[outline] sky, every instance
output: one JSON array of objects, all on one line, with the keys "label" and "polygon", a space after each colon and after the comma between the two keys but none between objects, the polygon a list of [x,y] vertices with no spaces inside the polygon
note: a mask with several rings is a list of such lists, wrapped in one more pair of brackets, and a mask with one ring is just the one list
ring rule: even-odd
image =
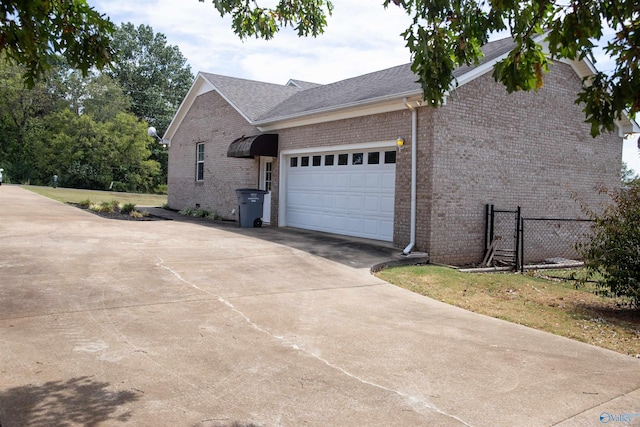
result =
[{"label": "sky", "polygon": [[[231,21],[229,17],[221,18],[210,0],[138,0],[134,1],[112,0],[88,0],[89,4],[116,23],[130,22],[137,26],[143,24],[150,25],[156,33],[165,34],[168,44],[178,46],[195,76],[200,71],[279,84],[284,84],[290,79],[294,79],[325,84],[410,62],[410,54],[400,33],[409,26],[410,20],[407,14],[393,4],[386,10],[382,5],[383,0],[352,0],[334,1],[334,10],[324,34],[314,38],[300,38],[290,29],[285,29],[269,41],[250,39],[242,41],[231,31]],[[623,142],[623,160],[640,175],[640,158],[636,136]],[[606,71],[613,68],[609,59],[601,52],[596,54],[596,66],[599,70]],[[274,1],[264,0],[267,5]]]}]

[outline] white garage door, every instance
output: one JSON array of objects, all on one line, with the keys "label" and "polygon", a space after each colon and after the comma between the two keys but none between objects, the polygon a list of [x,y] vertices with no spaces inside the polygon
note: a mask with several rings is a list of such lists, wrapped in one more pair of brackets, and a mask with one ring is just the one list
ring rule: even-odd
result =
[{"label": "white garage door", "polygon": [[393,231],[396,149],[373,148],[364,150],[301,154],[291,155],[286,158],[286,202],[285,213],[287,226],[388,241],[393,241]]}]

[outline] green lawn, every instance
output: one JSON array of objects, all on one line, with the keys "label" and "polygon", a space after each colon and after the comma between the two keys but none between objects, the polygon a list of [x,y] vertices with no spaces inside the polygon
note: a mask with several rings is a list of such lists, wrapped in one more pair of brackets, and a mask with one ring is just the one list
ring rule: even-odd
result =
[{"label": "green lawn", "polygon": [[106,191],[60,188],[47,187],[39,186],[23,185],[22,188],[26,189],[50,198],[67,203],[78,203],[82,201],[89,200],[96,203],[105,202],[116,200],[122,203],[131,203],[137,206],[150,206],[159,207],[167,204],[167,195],[162,195],[126,193]]},{"label": "green lawn", "polygon": [[427,266],[390,268],[379,272],[377,276],[388,282],[428,297],[475,312],[509,321],[613,350],[625,354],[640,357],[640,310],[635,310],[623,304],[618,300],[596,296],[591,289],[576,289],[573,282],[559,278],[569,276],[567,271],[540,271],[523,274],[505,273],[462,273],[451,267]]}]

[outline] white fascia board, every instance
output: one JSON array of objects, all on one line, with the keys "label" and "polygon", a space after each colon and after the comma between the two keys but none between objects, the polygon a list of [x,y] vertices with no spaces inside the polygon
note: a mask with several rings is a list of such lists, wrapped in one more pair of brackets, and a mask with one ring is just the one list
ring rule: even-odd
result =
[{"label": "white fascia board", "polygon": [[201,95],[215,89],[213,85],[200,73],[198,73],[185,97],[178,108],[163,137],[163,140],[170,142],[177,131],[196,98]]},{"label": "white fascia board", "polygon": [[618,128],[618,135],[623,138],[631,134],[640,133],[640,127],[636,121],[631,119],[626,115],[620,120],[616,120],[615,123]]},{"label": "white fascia board", "polygon": [[571,60],[564,58],[558,60],[558,62],[564,63],[570,65],[576,74],[582,79],[589,76],[596,74],[597,70],[592,62],[586,58],[579,60]]},{"label": "white fascia board", "polygon": [[371,100],[343,105],[337,108],[333,107],[311,111],[301,115],[293,115],[286,117],[282,117],[267,121],[260,121],[253,123],[260,131],[265,132],[334,121],[402,110],[406,109],[404,98],[413,101],[418,101],[422,99],[421,93],[412,92]]},{"label": "white fascia board", "polygon": [[502,55],[476,67],[456,79],[458,84],[445,94],[448,96],[450,92],[482,76],[488,72],[493,70],[496,63],[502,60],[508,56],[509,52]]}]

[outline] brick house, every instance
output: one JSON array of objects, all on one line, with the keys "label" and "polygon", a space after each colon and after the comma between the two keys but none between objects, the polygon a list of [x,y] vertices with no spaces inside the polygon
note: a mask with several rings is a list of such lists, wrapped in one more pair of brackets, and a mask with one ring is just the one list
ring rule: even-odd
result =
[{"label": "brick house", "polygon": [[574,195],[593,205],[601,202],[593,187],[598,183],[615,188],[619,182],[623,134],[639,129],[632,120],[619,123],[619,132],[592,138],[580,107],[574,103],[583,76],[593,73],[593,67],[585,61],[554,62],[539,93],[509,93],[490,76],[493,65],[510,51],[513,42],[506,39],[486,44],[484,61],[476,67],[462,67],[455,72],[459,86],[447,96],[446,104],[436,109],[421,104],[421,88],[408,64],[325,85],[290,80],[285,86],[205,73],[199,73],[163,138],[169,145],[168,206],[177,209],[199,206],[229,219],[237,219],[235,189],[253,187],[271,191],[265,198],[264,221],[272,225],[293,227],[393,242],[397,247],[428,252],[432,262],[460,264],[483,260],[485,205],[521,206],[531,215],[574,217],[583,216]]}]

